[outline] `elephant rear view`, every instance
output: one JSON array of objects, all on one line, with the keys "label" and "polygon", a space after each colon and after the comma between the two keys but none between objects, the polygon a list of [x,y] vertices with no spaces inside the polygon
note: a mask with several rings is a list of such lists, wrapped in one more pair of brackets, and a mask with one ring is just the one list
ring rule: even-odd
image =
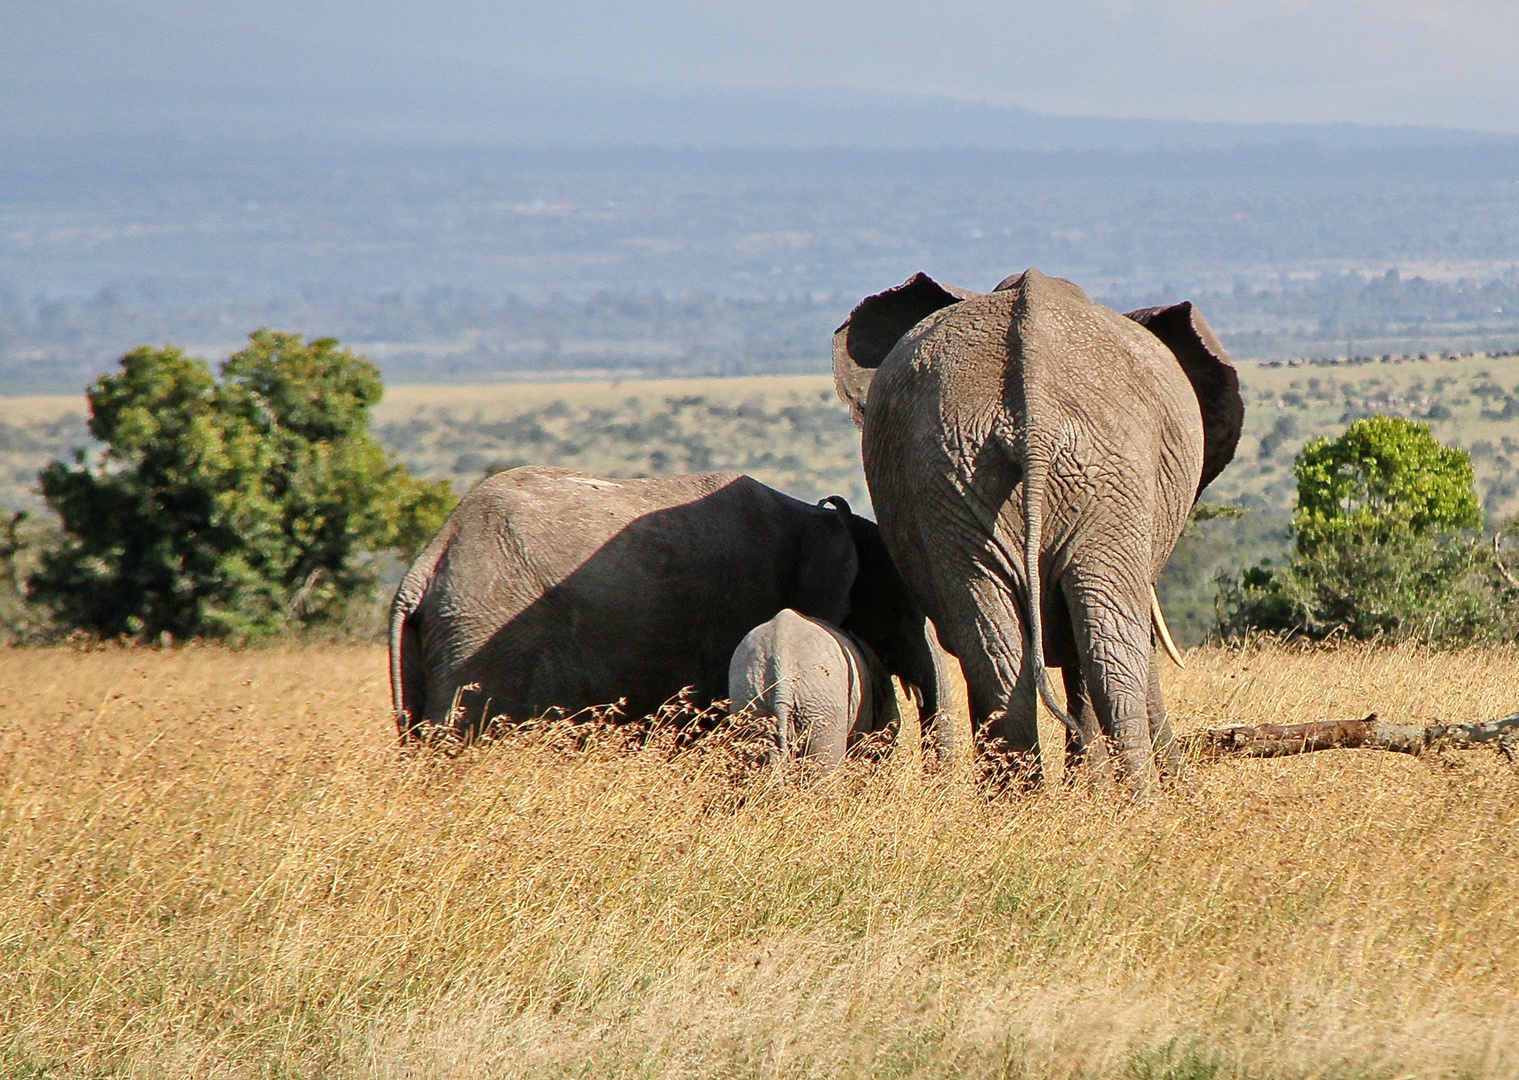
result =
[{"label": "elephant rear view", "polygon": [[894,740],[900,721],[890,674],[869,646],[831,625],[787,609],[749,632],[734,652],[729,671],[731,714],[747,711],[761,722],[773,744],[772,761],[796,757],[809,761],[825,772],[841,762],[849,749],[876,732],[889,743]]},{"label": "elephant rear view", "polygon": [[625,717],[647,716],[687,687],[699,708],[727,695],[727,668],[734,648],[747,631],[787,607],[834,623],[845,620],[859,565],[847,521],[839,509],[798,501],[738,473],[615,480],[589,476],[564,468],[534,466],[498,473],[472,490],[408,571],[391,608],[391,651],[394,706],[403,738],[421,724],[451,725],[468,735],[489,718],[528,719],[556,707],[570,712],[621,701]]},{"label": "elephant rear view", "polygon": [[[1100,734],[1112,737],[1132,788],[1146,792],[1156,776],[1152,748],[1175,760],[1155,663],[1156,581],[1200,492],[1232,458],[1244,417],[1237,376],[1216,337],[1189,303],[1121,315],[1094,302],[1073,284],[1030,269],[983,295],[943,287],[923,275],[861,302],[834,337],[836,384],[863,429],[863,464],[885,544],[912,592],[966,672],[973,722],[981,749],[1007,751],[1007,766],[1032,778],[1038,775],[1037,697],[1068,723],[1073,750],[1104,748]],[[1064,669],[1069,717],[1050,692],[1045,663]]]}]

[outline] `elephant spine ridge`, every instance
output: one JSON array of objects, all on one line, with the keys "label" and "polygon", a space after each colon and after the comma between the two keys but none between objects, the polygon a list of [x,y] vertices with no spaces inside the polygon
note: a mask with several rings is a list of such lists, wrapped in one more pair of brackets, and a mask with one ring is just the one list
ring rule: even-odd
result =
[{"label": "elephant spine ridge", "polygon": [[[1024,498],[1024,562],[1026,582],[1028,644],[1024,651],[1024,665],[1032,668],[1032,678],[1045,705],[1067,728],[1079,745],[1084,744],[1084,735],[1072,717],[1056,700],[1048,680],[1043,647],[1041,558],[1043,522],[1043,500],[1049,462],[1055,453],[1049,436],[1036,421],[1037,371],[1032,379],[1030,370],[1040,365],[1030,363],[1030,356],[1022,355],[1016,364],[1023,401],[1019,427],[1010,445],[1006,433],[1000,430],[996,433],[1014,462],[1022,458]],[[1048,281],[1037,269],[1028,269],[1017,282],[1020,292],[1016,309],[1019,315],[1025,315],[1042,290],[1048,287]]]}]

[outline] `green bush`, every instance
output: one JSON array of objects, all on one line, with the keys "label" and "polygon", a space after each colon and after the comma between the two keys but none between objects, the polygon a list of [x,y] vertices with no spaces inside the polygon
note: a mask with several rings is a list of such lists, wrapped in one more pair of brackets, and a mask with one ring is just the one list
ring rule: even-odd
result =
[{"label": "green bush", "polygon": [[1349,534],[1317,546],[1311,554],[1294,553],[1287,566],[1260,565],[1220,579],[1224,637],[1234,637],[1254,629],[1323,639],[1337,632],[1359,640],[1418,640],[1445,645],[1519,638],[1519,605],[1496,571],[1490,548],[1477,537],[1458,533],[1372,537]]},{"label": "green bush", "polygon": [[0,517],[0,640],[7,644],[43,643],[55,636],[55,628],[48,612],[30,600],[27,587],[28,578],[40,565],[47,552],[57,547],[61,536],[57,523],[49,515],[37,515],[21,509]]},{"label": "green bush", "polygon": [[1268,560],[1239,574],[1219,577],[1221,631],[1226,638],[1257,630],[1321,638],[1338,633],[1358,639],[1417,640],[1451,644],[1519,637],[1519,612],[1513,587],[1504,581],[1490,550],[1474,529],[1481,524],[1469,455],[1462,449],[1438,445],[1426,425],[1398,417],[1374,416],[1355,421],[1338,439],[1320,438],[1306,445],[1296,460],[1297,501],[1293,524],[1295,546],[1286,566],[1271,566]]},{"label": "green bush", "polygon": [[1421,536],[1481,526],[1481,514],[1474,487],[1474,474],[1470,456],[1464,449],[1439,445],[1427,424],[1400,417],[1377,415],[1355,421],[1334,441],[1322,436],[1307,443],[1296,459],[1297,496],[1294,525],[1298,551],[1305,553],[1350,538],[1395,538],[1408,534]]},{"label": "green bush", "polygon": [[91,434],[107,448],[93,459],[81,451],[72,467],[56,460],[39,475],[41,492],[62,523],[63,537],[29,579],[31,597],[52,610],[58,625],[103,636],[251,638],[340,619],[352,600],[371,591],[384,553],[411,554],[435,531],[454,502],[448,484],[420,482],[389,458],[369,434],[369,410],[383,393],[378,370],[328,337],[305,343],[300,336],[262,329],[213,376],[207,364],[172,347],[142,347],[122,357],[119,372],[101,377],[89,391]]}]

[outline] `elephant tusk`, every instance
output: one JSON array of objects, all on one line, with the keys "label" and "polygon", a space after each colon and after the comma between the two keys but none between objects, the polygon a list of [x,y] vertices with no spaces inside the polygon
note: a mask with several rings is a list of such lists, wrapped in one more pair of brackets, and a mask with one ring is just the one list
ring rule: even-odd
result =
[{"label": "elephant tusk", "polygon": [[1156,592],[1152,583],[1151,590],[1151,610],[1152,620],[1161,642],[1167,654],[1178,667],[1185,669],[1186,665],[1181,654],[1172,637],[1168,627]]}]

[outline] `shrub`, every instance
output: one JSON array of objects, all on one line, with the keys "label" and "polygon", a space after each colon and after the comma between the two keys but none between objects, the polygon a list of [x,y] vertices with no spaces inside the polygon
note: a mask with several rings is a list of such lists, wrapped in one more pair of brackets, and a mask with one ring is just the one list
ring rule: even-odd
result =
[{"label": "shrub", "polygon": [[1426,425],[1398,417],[1374,416],[1355,421],[1338,439],[1319,438],[1306,445],[1295,462],[1298,490],[1293,526],[1295,547],[1286,566],[1262,564],[1219,579],[1221,631],[1227,638],[1257,629],[1320,638],[1339,632],[1358,639],[1417,640],[1448,644],[1519,637],[1519,611],[1490,551],[1473,529],[1481,524],[1469,455],[1459,448],[1440,446]]},{"label": "shrub", "polygon": [[249,345],[222,363],[219,380],[205,363],[171,347],[141,347],[121,358],[119,372],[101,377],[89,390],[91,434],[107,448],[92,459],[81,450],[73,466],[55,460],[39,476],[41,492],[62,523],[63,540],[28,579],[32,596],[53,610],[59,625],[104,636],[250,638],[337,619],[350,599],[371,590],[382,553],[410,554],[436,530],[453,502],[448,484],[420,482],[387,456],[369,434],[369,410],[383,393],[377,368],[328,337],[305,343],[300,336],[264,329],[251,334]]},{"label": "shrub", "polygon": [[1308,443],[1296,458],[1297,497],[1294,525],[1298,551],[1306,554],[1323,545],[1350,538],[1392,538],[1407,534],[1422,535],[1481,526],[1481,515],[1474,487],[1474,475],[1469,453],[1459,448],[1442,446],[1434,438],[1427,424],[1400,417],[1376,415],[1355,421],[1334,441],[1322,436]]},{"label": "shrub", "polygon": [[1310,555],[1295,552],[1286,566],[1259,565],[1219,580],[1224,637],[1235,637],[1254,629],[1321,639],[1337,632],[1359,640],[1418,640],[1445,645],[1519,638],[1513,594],[1499,579],[1489,547],[1476,536],[1457,533],[1370,538],[1351,534],[1316,546]]}]

